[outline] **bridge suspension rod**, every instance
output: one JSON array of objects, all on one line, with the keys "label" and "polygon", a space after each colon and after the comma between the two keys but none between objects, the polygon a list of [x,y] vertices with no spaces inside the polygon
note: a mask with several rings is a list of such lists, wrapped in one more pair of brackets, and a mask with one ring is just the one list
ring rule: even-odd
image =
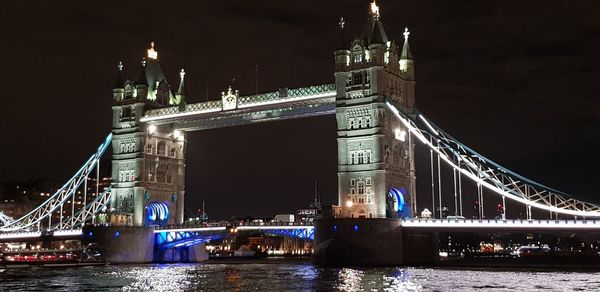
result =
[{"label": "bridge suspension rod", "polygon": [[[562,214],[585,217],[600,217],[600,205],[573,199],[570,195],[552,189],[528,179],[505,168],[479,154],[461,143],[430,123],[419,113],[419,117],[424,121],[426,127],[420,128],[413,119],[402,113],[387,99],[386,104],[389,108],[409,131],[427,147],[441,157],[442,160],[461,174],[480,185],[481,189],[485,188],[499,195],[527,206]],[[523,185],[536,190],[527,196],[520,190]],[[502,184],[498,177],[507,177],[515,186]],[[553,204],[547,200],[551,193],[557,201]],[[458,164],[448,158],[455,155],[460,159]],[[442,144],[435,145],[430,141],[434,139]]]}]

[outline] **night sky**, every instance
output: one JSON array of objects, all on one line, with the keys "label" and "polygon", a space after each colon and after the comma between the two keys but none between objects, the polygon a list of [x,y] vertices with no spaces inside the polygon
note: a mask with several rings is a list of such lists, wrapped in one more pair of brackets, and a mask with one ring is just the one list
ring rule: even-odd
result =
[{"label": "night sky", "polygon": [[[143,1],[79,1],[15,1],[4,3],[0,15],[0,77],[0,181],[23,180],[34,176],[66,181],[96,148],[111,128],[112,89],[116,78],[116,65],[122,59],[128,79],[136,79],[141,58],[151,41],[155,41],[162,67],[172,84],[177,84],[179,69],[185,68],[190,103],[206,100],[205,78],[209,79],[209,99],[219,99],[221,91],[231,84],[244,96],[255,92],[255,69],[258,65],[259,92],[333,82],[333,54],[338,21],[343,15],[350,35],[360,34],[366,22],[368,1],[190,1],[186,3]],[[405,25],[411,30],[410,44],[415,61],[418,109],[461,141],[516,172],[566,192],[600,201],[597,187],[600,141],[600,10],[599,1],[405,1],[379,0],[381,15],[388,37],[401,42]],[[319,190],[325,203],[337,202],[336,169],[336,127],[334,115],[322,117],[196,132],[188,134],[187,169],[187,208],[194,211],[205,198],[209,215],[213,218],[250,215],[263,216],[289,212],[307,205],[313,196],[313,179],[318,179]],[[428,156],[418,155],[418,193],[423,204],[430,195]]]}]

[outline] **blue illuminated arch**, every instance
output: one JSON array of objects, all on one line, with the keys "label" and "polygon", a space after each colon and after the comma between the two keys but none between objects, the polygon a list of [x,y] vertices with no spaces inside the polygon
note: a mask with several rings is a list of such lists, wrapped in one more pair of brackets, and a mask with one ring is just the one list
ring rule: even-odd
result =
[{"label": "blue illuminated arch", "polygon": [[402,212],[404,208],[405,203],[404,196],[408,193],[406,189],[402,187],[398,189],[394,188],[390,188],[388,193],[391,197],[393,201],[393,210],[398,213]]},{"label": "blue illuminated arch", "polygon": [[151,223],[165,221],[168,219],[169,214],[168,203],[162,202],[152,202],[146,205],[146,214],[148,222]]}]

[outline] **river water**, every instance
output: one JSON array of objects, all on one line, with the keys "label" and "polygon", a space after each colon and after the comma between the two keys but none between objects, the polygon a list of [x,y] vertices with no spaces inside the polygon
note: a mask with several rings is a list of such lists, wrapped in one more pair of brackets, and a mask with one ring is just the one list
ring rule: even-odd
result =
[{"label": "river water", "polygon": [[408,267],[370,268],[323,268],[314,266],[307,261],[271,259],[249,262],[212,262],[195,264],[145,265],[130,265],[69,268],[38,268],[18,270],[6,270],[0,273],[0,291],[7,291],[193,291],[600,291],[600,272],[588,271],[568,271],[475,269],[417,268]]}]

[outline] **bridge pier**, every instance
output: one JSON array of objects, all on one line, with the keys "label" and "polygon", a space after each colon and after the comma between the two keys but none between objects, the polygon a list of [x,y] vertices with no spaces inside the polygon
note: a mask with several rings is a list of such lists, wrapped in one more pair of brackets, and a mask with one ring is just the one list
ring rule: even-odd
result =
[{"label": "bridge pier", "polygon": [[114,264],[147,263],[199,262],[208,260],[208,254],[204,244],[197,244],[192,246],[163,249],[159,248],[156,244],[156,236],[152,227],[116,226],[85,226],[82,232],[82,242],[85,244],[93,243],[97,245],[107,263]]},{"label": "bridge pier", "polygon": [[411,231],[403,229],[401,225],[401,220],[380,218],[372,219],[344,218],[323,218],[315,221],[315,236],[313,260],[315,264],[330,266],[352,266],[356,265],[365,266],[429,265],[435,264],[439,261],[438,252],[439,242],[437,232],[427,231]]},{"label": "bridge pier", "polygon": [[96,243],[107,263],[115,264],[134,263],[149,263],[153,262],[154,248],[155,243],[154,228],[145,227],[123,226],[85,226],[82,231],[82,240],[83,244]]}]

